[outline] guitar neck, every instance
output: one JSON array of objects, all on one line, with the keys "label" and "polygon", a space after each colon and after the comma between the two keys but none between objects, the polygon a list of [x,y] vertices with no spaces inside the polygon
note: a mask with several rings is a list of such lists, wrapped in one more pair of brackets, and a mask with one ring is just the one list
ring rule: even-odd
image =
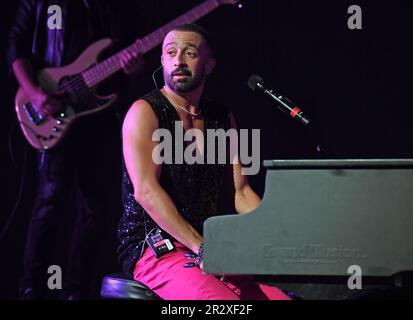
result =
[{"label": "guitar neck", "polygon": [[194,22],[214,10],[221,5],[217,0],[207,0],[189,11],[141,39],[138,40],[123,50],[90,68],[82,73],[89,88],[94,87],[114,74],[122,68],[121,63],[121,57],[122,51],[130,49],[135,50],[138,48],[139,53],[144,54],[150,51],[161,43],[169,31],[180,25]]},{"label": "guitar neck", "polygon": [[142,49],[144,53],[148,52],[161,43],[169,31],[180,25],[194,22],[206,15],[220,6],[217,0],[207,0],[169,23],[158,29],[142,39],[138,41],[142,45]]}]

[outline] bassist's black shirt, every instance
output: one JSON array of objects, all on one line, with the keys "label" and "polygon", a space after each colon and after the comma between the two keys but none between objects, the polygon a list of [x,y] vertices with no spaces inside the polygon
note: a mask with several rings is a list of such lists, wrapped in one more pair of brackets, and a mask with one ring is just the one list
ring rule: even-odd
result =
[{"label": "bassist's black shirt", "polygon": [[[118,39],[122,36],[120,18],[120,11],[113,1],[79,0],[21,0],[17,12],[16,18],[9,35],[8,60],[10,65],[18,58],[27,58],[38,68],[63,66],[72,62],[81,54],[84,49],[96,40],[107,37]],[[49,6],[58,5],[62,11],[61,29],[49,29],[48,22],[54,13],[48,13]]]}]

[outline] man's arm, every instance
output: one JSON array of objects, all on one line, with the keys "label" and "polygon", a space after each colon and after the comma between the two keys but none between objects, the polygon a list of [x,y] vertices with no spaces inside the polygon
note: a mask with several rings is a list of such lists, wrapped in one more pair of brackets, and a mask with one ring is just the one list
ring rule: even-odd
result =
[{"label": "man's arm", "polygon": [[57,99],[48,94],[41,88],[36,79],[34,70],[30,61],[31,53],[31,48],[33,41],[33,34],[36,23],[35,19],[36,13],[36,4],[34,0],[21,0],[18,7],[15,21],[9,34],[8,55],[9,64],[20,86],[26,95],[35,106],[39,112],[46,116],[54,113],[61,109],[61,105]]},{"label": "man's arm", "polygon": [[16,59],[21,58],[29,59],[31,56],[31,52],[36,22],[36,0],[20,0],[17,10],[15,20],[11,28],[8,38],[7,56],[10,69],[12,69],[12,65]]},{"label": "man's arm", "polygon": [[[242,174],[242,166],[239,159],[239,154],[235,155],[237,161],[233,161],[233,168],[235,191],[235,208],[238,213],[243,214],[248,213],[256,209],[259,205],[261,200],[257,194],[253,191],[249,184],[248,178]],[[234,117],[231,112],[230,116],[231,120],[231,127],[237,129],[237,126]]]},{"label": "man's arm", "polygon": [[31,48],[33,41],[33,33],[35,29],[35,16],[36,6],[34,0],[21,0],[18,6],[15,20],[13,25],[9,34],[9,38],[7,55],[10,69],[12,70],[20,86],[28,96],[39,90],[38,84],[35,78],[33,69],[30,61],[31,53]]},{"label": "man's arm", "polygon": [[26,95],[30,96],[30,94],[36,91],[41,89],[35,77],[32,65],[30,61],[26,58],[16,58],[12,64],[12,69],[15,76],[20,86]]},{"label": "man's arm", "polygon": [[158,121],[149,104],[142,100],[138,100],[129,110],[125,118],[123,126],[123,153],[127,170],[131,179],[134,189],[134,195],[136,200],[160,227],[184,245],[195,253],[197,253],[203,238],[181,215],[170,197],[159,183],[159,179],[161,170],[161,166],[156,164],[152,158],[152,153],[154,148],[158,142],[152,140],[152,134],[158,127]]}]

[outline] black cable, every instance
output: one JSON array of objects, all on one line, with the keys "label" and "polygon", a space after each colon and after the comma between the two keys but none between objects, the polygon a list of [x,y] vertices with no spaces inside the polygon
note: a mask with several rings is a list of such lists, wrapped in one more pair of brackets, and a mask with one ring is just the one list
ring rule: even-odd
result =
[{"label": "black cable", "polygon": [[14,130],[15,126],[16,128],[16,123],[14,123],[10,128],[9,132],[8,141],[8,149],[11,160],[16,170],[16,171],[20,171],[19,170],[16,159],[15,159],[12,148],[12,134]]},{"label": "black cable", "polygon": [[160,90],[155,78],[155,74],[164,67],[163,66],[162,64],[160,67],[155,70],[152,74],[152,78],[155,85],[158,90]]},{"label": "black cable", "polygon": [[[22,194],[24,187],[26,170],[27,156],[27,151],[28,147],[26,143],[24,146],[24,151],[22,169],[20,179],[20,185],[17,198],[15,202],[14,206],[8,219],[3,229],[0,234],[0,242],[2,241],[12,222],[17,211],[17,209],[20,203]],[[18,167],[16,162],[12,151],[11,140],[11,132],[13,131],[13,127],[12,127],[9,133],[9,148],[10,158],[18,171]]]}]

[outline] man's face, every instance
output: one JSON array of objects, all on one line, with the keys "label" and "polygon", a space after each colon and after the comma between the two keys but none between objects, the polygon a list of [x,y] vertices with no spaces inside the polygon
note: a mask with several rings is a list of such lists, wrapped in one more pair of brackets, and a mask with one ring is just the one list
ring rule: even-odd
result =
[{"label": "man's face", "polygon": [[204,82],[205,76],[212,72],[215,62],[211,55],[210,49],[201,35],[195,32],[185,31],[171,31],[166,37],[163,43],[162,54],[162,58],[164,78],[165,82],[169,88],[178,93],[186,93],[194,91]]}]

